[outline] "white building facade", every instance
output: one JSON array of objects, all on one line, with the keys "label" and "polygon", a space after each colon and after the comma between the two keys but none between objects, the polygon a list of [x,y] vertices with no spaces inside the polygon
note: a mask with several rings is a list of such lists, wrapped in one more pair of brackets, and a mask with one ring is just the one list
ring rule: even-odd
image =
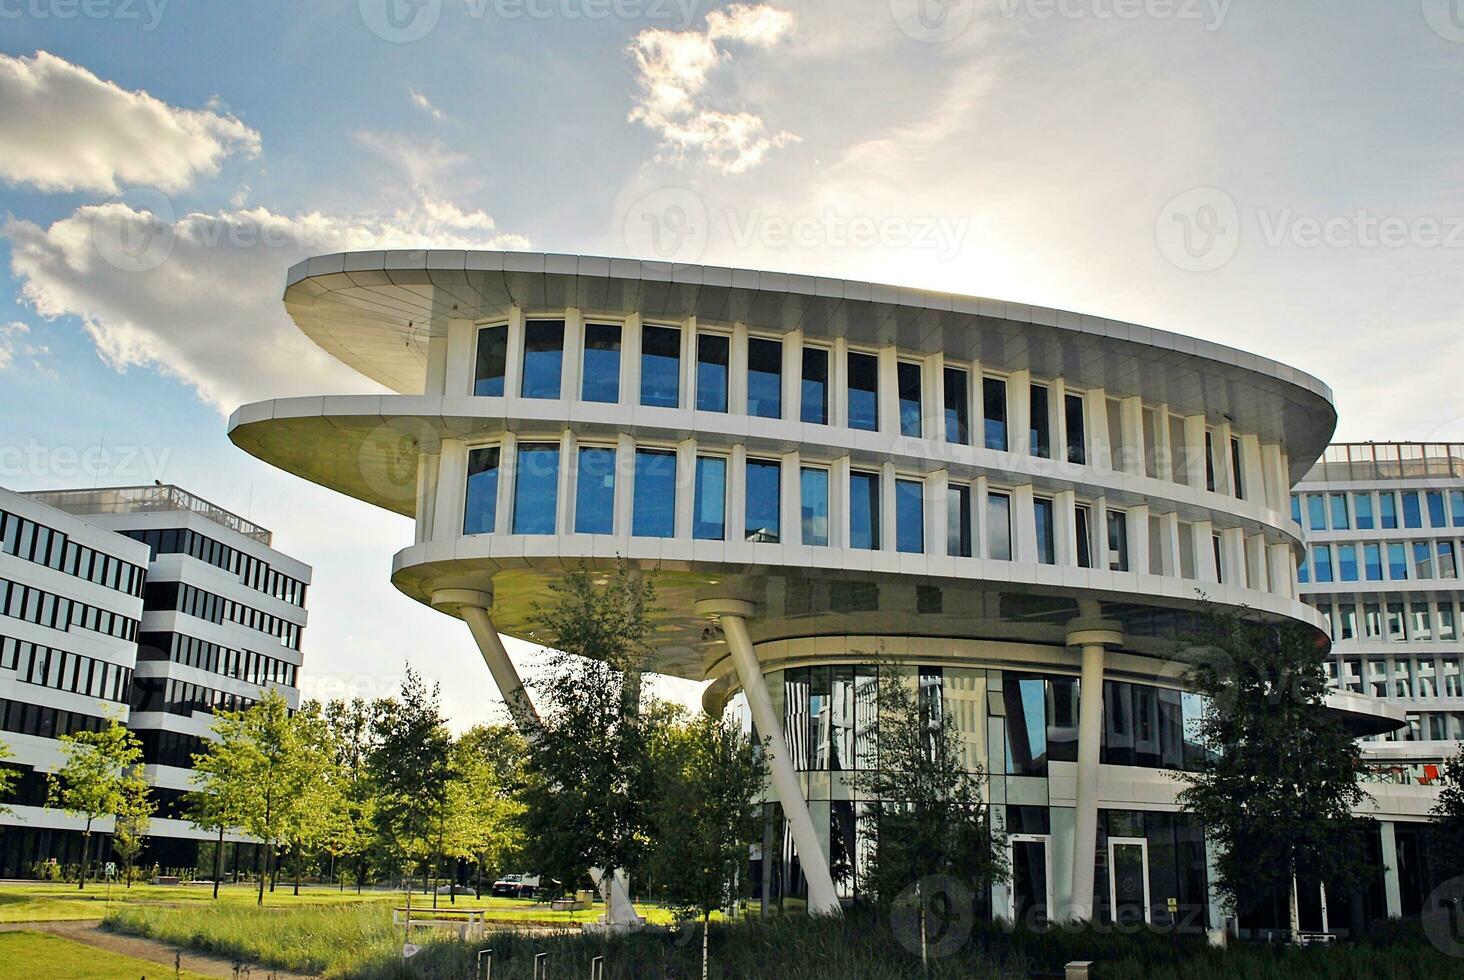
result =
[{"label": "white building facade", "polygon": [[[1289,489],[1323,452],[1336,419],[1327,386],[1294,369],[1242,352],[1140,326],[1030,306],[840,280],[563,255],[417,251],[322,255],[290,270],[284,304],[308,337],[393,394],[282,399],[240,407],[229,436],[246,451],[303,477],[415,519],[415,539],[394,556],[392,580],[405,595],[466,621],[511,709],[521,718],[534,711],[498,633],[553,643],[532,631],[533,604],[568,566],[607,567],[620,559],[657,574],[656,670],[707,682],[706,709],[740,713],[771,743],[767,830],[750,878],[760,902],[834,913],[857,889],[859,797],[853,779],[876,737],[863,697],[880,669],[899,669],[956,719],[969,759],[986,770],[992,817],[1010,833],[1013,876],[990,896],[994,915],[1167,922],[1172,899],[1189,927],[1218,924],[1203,831],[1175,805],[1176,773],[1196,763],[1199,699],[1185,690],[1173,640],[1198,618],[1201,592],[1216,604],[1324,630],[1323,619],[1295,591],[1302,532],[1290,516]],[[1338,692],[1335,705],[1361,735],[1396,728],[1402,715],[1375,701]]]}]

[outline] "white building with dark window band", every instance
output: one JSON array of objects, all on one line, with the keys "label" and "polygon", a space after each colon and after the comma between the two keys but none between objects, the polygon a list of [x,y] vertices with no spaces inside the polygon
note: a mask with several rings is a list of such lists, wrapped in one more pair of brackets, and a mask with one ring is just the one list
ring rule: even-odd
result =
[{"label": "white building with dark window band", "polygon": [[[1296,591],[1303,532],[1291,515],[1290,490],[1324,452],[1336,421],[1329,388],[1301,371],[1240,351],[1146,327],[1013,303],[807,276],[557,255],[446,250],[323,255],[290,269],[284,305],[307,337],[392,393],[281,399],[242,406],[229,422],[234,443],[280,468],[415,520],[415,535],[393,558],[392,581],[408,597],[465,620],[509,706],[521,719],[534,710],[498,634],[553,643],[530,633],[533,603],[566,568],[626,562],[658,574],[654,670],[709,683],[706,709],[737,712],[772,742],[766,832],[752,864],[749,894],[767,905],[833,911],[856,894],[860,805],[851,774],[868,763],[876,734],[867,699],[881,661],[898,657],[931,702],[954,714],[969,758],[987,769],[992,816],[1009,831],[1013,877],[992,892],[994,914],[1165,921],[1173,898],[1190,926],[1219,923],[1202,829],[1176,807],[1173,772],[1196,764],[1199,698],[1185,691],[1171,641],[1197,619],[1202,600],[1326,632],[1325,618]],[[1379,860],[1392,862],[1397,826],[1416,826],[1432,803],[1427,787],[1371,783]],[[1362,737],[1397,729],[1404,713],[1385,701],[1339,690],[1332,704]],[[1403,885],[1395,869],[1378,895],[1331,896],[1330,918],[1401,911]]]}]

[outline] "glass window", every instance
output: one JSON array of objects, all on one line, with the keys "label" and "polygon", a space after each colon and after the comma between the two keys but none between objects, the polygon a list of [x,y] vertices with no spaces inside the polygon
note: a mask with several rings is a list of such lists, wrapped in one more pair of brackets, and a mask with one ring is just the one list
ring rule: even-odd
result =
[{"label": "glass window", "polygon": [[1383,576],[1381,545],[1377,543],[1367,543],[1363,545],[1365,574],[1368,581],[1383,581]]},{"label": "glass window", "polygon": [[1003,678],[1003,697],[1006,719],[1006,773],[1012,775],[1046,776],[1047,772],[1047,706],[1046,685],[1042,678],[1023,677],[1009,672]]},{"label": "glass window", "polygon": [[1326,530],[1325,503],[1324,495],[1310,493],[1307,497],[1308,517],[1309,521],[1308,526],[1310,530]]},{"label": "glass window", "polygon": [[988,492],[986,510],[986,558],[1001,560],[1011,560],[1010,496],[1003,493]]},{"label": "glass window", "polygon": [[1397,581],[1406,580],[1408,565],[1405,544],[1397,542],[1387,544],[1388,549],[1389,579]]},{"label": "glass window", "polygon": [[1457,570],[1455,560],[1454,543],[1449,541],[1441,541],[1437,543],[1438,553],[1438,572],[1440,578],[1457,578]]},{"label": "glass window", "polygon": [[1390,639],[1405,639],[1405,609],[1404,604],[1400,602],[1395,603],[1389,602],[1386,607],[1386,614],[1387,634]]},{"label": "glass window", "polygon": [[1464,527],[1464,490],[1449,490],[1450,502],[1450,507],[1452,514],[1452,522],[1455,527]]},{"label": "glass window", "polygon": [[1381,618],[1380,607],[1376,604],[1366,604],[1364,608],[1364,628],[1366,637],[1377,637],[1381,635]]},{"label": "glass window", "polygon": [[495,529],[495,522],[500,452],[498,446],[471,450],[469,454],[464,523],[464,534],[492,533]]},{"label": "glass window", "polygon": [[642,332],[640,403],[645,406],[674,408],[679,406],[680,354],[680,330],[672,327],[643,325]]},{"label": "glass window", "polygon": [[1414,577],[1418,579],[1433,579],[1433,562],[1430,542],[1424,541],[1415,541],[1413,545]]},{"label": "glass window", "polygon": [[973,555],[972,542],[971,488],[967,485],[949,483],[947,490],[947,555],[959,557],[969,557]]},{"label": "glass window", "polygon": [[523,398],[559,399],[562,373],[564,326],[564,320],[528,320],[525,325],[525,338],[521,394]]},{"label": "glass window", "polygon": [[1426,498],[1430,524],[1434,528],[1448,527],[1448,523],[1445,511],[1443,492],[1438,490],[1431,490],[1426,492]]},{"label": "glass window", "polygon": [[1067,448],[1067,459],[1070,463],[1082,465],[1086,463],[1086,438],[1083,396],[1076,394],[1066,394],[1064,399]]},{"label": "glass window", "polygon": [[1392,491],[1379,492],[1380,518],[1380,526],[1384,529],[1394,529],[1398,528],[1397,503],[1396,496]]},{"label": "glass window", "polygon": [[802,362],[800,419],[804,422],[818,424],[828,424],[828,391],[829,353],[826,349],[814,347],[803,347]]},{"label": "glass window", "polygon": [[964,370],[947,367],[944,371],[944,425],[946,441],[964,445],[969,443],[968,373]]},{"label": "glass window", "polygon": [[1402,493],[1403,501],[1404,526],[1408,528],[1422,528],[1422,516],[1419,495],[1417,491],[1406,491]]},{"label": "glass window", "polygon": [[1312,545],[1313,564],[1315,581],[1319,583],[1328,583],[1333,581],[1332,559],[1330,545]]},{"label": "glass window", "polygon": [[1032,384],[1029,389],[1030,393],[1030,416],[1029,451],[1032,456],[1044,458],[1051,458],[1049,407],[1049,392],[1045,385]]},{"label": "glass window", "polygon": [[1244,487],[1241,444],[1239,439],[1232,437],[1230,442],[1231,450],[1231,464],[1234,495],[1241,500],[1245,498]]},{"label": "glass window", "polygon": [[905,553],[924,553],[923,481],[897,480],[895,486],[896,522],[896,549]]},{"label": "glass window", "polygon": [[1109,509],[1106,516],[1110,570],[1117,571],[1129,571],[1129,566],[1126,512]]},{"label": "glass window", "polygon": [[1291,516],[1293,521],[1300,525],[1302,521],[1301,500],[1300,495],[1291,494]]},{"label": "glass window", "polygon": [[850,548],[878,550],[881,544],[880,525],[880,476],[876,473],[853,471],[850,475]]},{"label": "glass window", "polygon": [[676,455],[673,451],[638,449],[635,456],[635,473],[633,493],[632,535],[644,537],[673,537],[675,528]]},{"label": "glass window", "polygon": [[897,363],[897,375],[899,406],[900,430],[902,435],[919,438],[922,434],[922,408],[921,399],[922,371],[920,363],[901,361]]},{"label": "glass window", "polygon": [[1206,474],[1206,489],[1212,492],[1216,491],[1217,483],[1216,477],[1217,465],[1212,431],[1206,430],[1204,438],[1204,458]]},{"label": "glass window", "polygon": [[1358,581],[1359,577],[1356,548],[1355,544],[1343,544],[1338,546],[1338,568],[1340,580],[1344,582],[1353,582]]},{"label": "glass window", "polygon": [[777,543],[780,539],[780,500],[781,466],[778,461],[747,459],[746,467],[745,540],[757,542]]},{"label": "glass window", "polygon": [[1354,639],[1356,634],[1356,607],[1348,602],[1338,607],[1339,639],[1346,640]]},{"label": "glass window", "polygon": [[750,416],[770,418],[781,418],[782,371],[782,342],[761,338],[749,338],[748,343],[748,372],[747,411]]},{"label": "glass window", "polygon": [[730,338],[724,335],[712,334],[697,334],[697,384],[696,407],[700,411],[723,412],[728,411],[728,382]]},{"label": "glass window", "polygon": [[1374,528],[1372,498],[1370,493],[1354,493],[1352,503],[1356,526],[1359,530],[1369,530]]},{"label": "glass window", "polygon": [[727,461],[724,457],[700,456],[696,459],[695,496],[693,519],[693,538],[705,540],[723,540],[725,535],[726,473]]},{"label": "glass window", "polygon": [[513,508],[513,534],[554,534],[556,527],[557,497],[560,447],[556,444],[519,444],[517,451]]},{"label": "glass window", "polygon": [[811,546],[827,546],[829,542],[828,525],[829,474],[825,468],[803,467],[800,473],[800,506],[803,544]]},{"label": "glass window", "polygon": [[575,532],[581,534],[613,534],[614,512],[614,487],[616,463],[616,449],[602,447],[580,447],[577,456]]},{"label": "glass window", "polygon": [[1042,564],[1056,564],[1053,517],[1054,511],[1052,499],[1034,498],[1033,505],[1037,547],[1037,561]]},{"label": "glass window", "polygon": [[1088,506],[1077,506],[1075,510],[1075,537],[1077,556],[1077,563],[1079,567],[1092,568],[1092,547],[1090,513]]},{"label": "glass window", "polygon": [[1007,407],[1006,386],[1005,381],[997,378],[985,377],[983,382],[984,444],[987,449],[1002,451],[1008,451]]},{"label": "glass window", "polygon": [[1332,529],[1337,530],[1350,529],[1347,494],[1343,493],[1330,493],[1331,525]]},{"label": "glass window", "polygon": [[850,428],[874,431],[878,430],[878,359],[874,355],[850,351],[847,356],[848,380],[848,424]]},{"label": "glass window", "polygon": [[1212,534],[1212,556],[1216,577],[1216,581],[1223,584],[1227,581],[1227,576],[1221,538],[1220,534]]},{"label": "glass window", "polygon": [[621,347],[621,328],[620,324],[586,323],[585,327],[581,399],[587,402],[618,403]]},{"label": "glass window", "polygon": [[474,392],[475,396],[502,396],[504,392],[504,381],[506,361],[507,326],[482,327],[478,332]]}]

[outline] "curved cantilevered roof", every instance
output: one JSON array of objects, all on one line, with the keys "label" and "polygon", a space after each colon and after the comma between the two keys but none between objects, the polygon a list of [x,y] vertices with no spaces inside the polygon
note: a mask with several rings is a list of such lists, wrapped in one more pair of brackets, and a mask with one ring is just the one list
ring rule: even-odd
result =
[{"label": "curved cantilevered roof", "polygon": [[813,337],[842,337],[855,344],[893,344],[909,352],[942,352],[957,360],[979,361],[1002,370],[1029,370],[1037,377],[1061,377],[1120,396],[1138,395],[1182,413],[1237,420],[1239,427],[1285,447],[1297,480],[1323,451],[1337,422],[1330,389],[1318,379],[1284,364],[1215,343],[1130,323],[1024,304],[855,281],[742,269],[560,254],[448,250],[391,250],[338,253],[309,258],[290,269],[283,301],[300,329],[332,356],[393,391],[411,394],[424,390],[429,337],[446,334],[448,318],[488,320],[506,316],[515,305],[529,313],[576,308],[588,315],[637,312],[649,319],[735,324],[776,332],[800,330]]}]

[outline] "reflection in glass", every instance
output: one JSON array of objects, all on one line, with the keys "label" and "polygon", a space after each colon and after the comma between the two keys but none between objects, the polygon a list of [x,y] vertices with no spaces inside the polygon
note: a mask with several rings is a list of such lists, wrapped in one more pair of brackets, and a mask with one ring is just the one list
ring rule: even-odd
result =
[{"label": "reflection in glass", "polygon": [[747,413],[752,416],[770,418],[781,418],[782,371],[782,342],[761,338],[748,338],[748,370]]},{"label": "reflection in glass", "polygon": [[519,444],[517,451],[515,474],[515,492],[513,504],[513,534],[555,534],[560,450],[559,444]]},{"label": "reflection in glass", "polygon": [[619,387],[621,344],[621,327],[617,324],[587,323],[585,327],[582,388],[581,399],[587,402],[614,403],[619,401]]},{"label": "reflection in glass", "polygon": [[504,392],[504,381],[506,362],[507,326],[482,327],[478,332],[474,392],[475,396],[502,396]]},{"label": "reflection in glass", "polygon": [[970,486],[952,483],[948,485],[947,500],[947,555],[959,557],[971,557],[973,553],[971,517]]},{"label": "reflection in glass", "polygon": [[849,428],[873,431],[878,430],[878,362],[876,356],[852,351],[847,354],[848,422]]},{"label": "reflection in glass", "polygon": [[696,460],[695,495],[693,515],[693,538],[706,540],[723,540],[725,535],[726,459],[722,457],[700,456]]},{"label": "reflection in glass", "polygon": [[923,481],[897,480],[895,487],[896,525],[896,550],[905,553],[924,553]]},{"label": "reflection in glass", "polygon": [[897,363],[897,380],[899,407],[900,429],[902,435],[919,438],[922,433],[922,411],[921,398],[922,376],[921,364],[902,361]]},{"label": "reflection in glass", "polygon": [[968,374],[964,370],[947,367],[944,371],[944,393],[945,439],[950,442],[964,445],[969,442]]},{"label": "reflection in glass", "polygon": [[1002,379],[987,377],[983,379],[984,444],[987,449],[1003,451],[1008,450],[1007,406],[1006,383]]},{"label": "reflection in glass", "polygon": [[469,451],[464,527],[464,534],[492,533],[495,529],[495,523],[500,451],[497,446]]},{"label": "reflection in glass", "polygon": [[632,535],[644,537],[674,537],[674,527],[676,484],[676,457],[673,451],[638,449],[635,456],[635,475],[633,491]]},{"label": "reflection in glass", "polygon": [[1126,512],[1109,509],[1106,514],[1110,570],[1117,571],[1129,571]]},{"label": "reflection in glass", "polygon": [[1080,395],[1068,394],[1064,396],[1067,448],[1067,462],[1081,465],[1086,463],[1086,441],[1084,411],[1084,398]]},{"label": "reflection in glass", "polygon": [[988,491],[986,513],[986,558],[1001,560],[1011,560],[1011,542],[1010,499],[1008,495]]},{"label": "reflection in glass", "polygon": [[1011,775],[1047,776],[1047,748],[1046,699],[1045,682],[1040,678],[1024,677],[1008,672],[1003,678],[1003,699],[1006,716],[1006,774]]},{"label": "reflection in glass", "polygon": [[1053,517],[1053,503],[1050,499],[1034,498],[1033,503],[1037,548],[1037,562],[1044,564],[1056,564]]},{"label": "reflection in glass", "polygon": [[828,531],[828,471],[820,468],[804,467],[800,473],[800,506],[803,544],[813,546],[827,546],[829,542]]},{"label": "reflection in glass", "polygon": [[816,424],[828,424],[828,388],[829,354],[826,349],[814,347],[804,347],[802,351],[802,366],[800,420],[804,422]]},{"label": "reflection in glass", "polygon": [[548,399],[559,399],[562,373],[564,320],[528,320],[525,325],[525,339],[521,393],[523,398]]},{"label": "reflection in glass", "polygon": [[581,447],[578,451],[578,465],[576,479],[576,505],[575,532],[581,534],[613,534],[616,452],[614,448],[594,447]]},{"label": "reflection in glass", "polygon": [[1049,392],[1045,385],[1031,384],[1030,389],[1030,408],[1029,451],[1032,456],[1044,458],[1051,458]]},{"label": "reflection in glass", "polygon": [[850,473],[850,548],[876,550],[880,548],[880,525],[879,474],[855,471]]},{"label": "reflection in glass", "polygon": [[781,466],[777,461],[747,459],[746,471],[745,540],[756,542],[777,543],[780,539],[780,500]]},{"label": "reflection in glass", "polygon": [[728,366],[730,342],[728,336],[715,334],[698,334],[697,339],[698,346],[697,361],[697,409],[701,411],[724,412],[728,411]]},{"label": "reflection in glass", "polygon": [[640,403],[645,406],[674,408],[679,406],[680,356],[680,332],[677,328],[649,325],[643,325],[642,334]]}]

